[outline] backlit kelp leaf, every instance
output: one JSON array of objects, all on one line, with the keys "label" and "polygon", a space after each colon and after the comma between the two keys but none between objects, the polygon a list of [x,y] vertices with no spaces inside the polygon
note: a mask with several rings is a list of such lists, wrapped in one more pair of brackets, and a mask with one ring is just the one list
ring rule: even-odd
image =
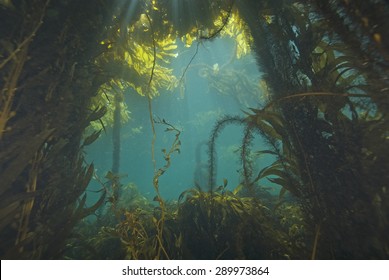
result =
[{"label": "backlit kelp leaf", "polygon": [[265,121],[269,123],[274,129],[282,138],[283,139],[287,139],[287,136],[286,131],[284,125],[284,121],[280,116],[280,115],[273,113],[269,113],[267,114],[263,114],[264,120]]},{"label": "backlit kelp leaf", "polygon": [[286,139],[286,134],[282,118],[276,113],[266,111],[261,109],[249,108],[254,114],[253,114],[247,112],[243,112],[248,115],[247,120],[249,122],[253,125],[257,127],[264,133],[273,138],[279,140]]},{"label": "backlit kelp leaf", "polygon": [[[162,47],[163,50],[166,51],[173,50],[177,49],[177,45],[173,44],[169,45],[167,45]],[[178,55],[176,54],[168,53],[164,53],[164,54],[176,57]]]},{"label": "backlit kelp leaf", "polygon": [[265,122],[261,119],[257,119],[256,125],[261,131],[269,136],[274,139],[281,140],[282,140],[282,138],[280,134],[275,130],[273,126]]},{"label": "backlit kelp leaf", "polygon": [[230,211],[229,211],[230,213],[232,209],[232,212],[236,214],[238,216],[239,216],[244,213],[243,207],[240,207],[242,206],[238,204],[233,201],[227,200],[227,203],[226,201],[228,208],[229,206]]},{"label": "backlit kelp leaf", "polygon": [[242,184],[240,184],[232,191],[233,195],[236,195],[243,189],[244,185]]},{"label": "backlit kelp leaf", "polygon": [[176,49],[177,49],[176,40],[174,39],[170,39],[170,37],[164,40],[160,41],[158,41],[156,45],[157,47],[156,57],[161,60],[165,63],[167,64],[170,62],[170,58],[176,58],[178,55],[178,53],[170,52],[172,51]]},{"label": "backlit kelp leaf", "polygon": [[[232,11],[229,15],[226,10],[225,12],[221,13],[219,17],[214,22],[215,27],[220,28],[220,35],[224,36],[228,36],[234,39],[236,46],[235,55],[238,59],[247,54],[251,52],[250,44],[252,43],[253,39],[245,23],[242,19],[237,11]],[[225,21],[228,16],[228,22]]]},{"label": "backlit kelp leaf", "polygon": [[192,44],[197,38],[197,33],[198,31],[196,30],[191,31],[193,32],[188,33],[181,37],[181,41],[185,44],[185,47],[189,48]]},{"label": "backlit kelp leaf", "polygon": [[218,193],[224,191],[224,187],[221,185],[217,187],[214,191],[216,193]]},{"label": "backlit kelp leaf", "polygon": [[259,112],[257,112],[257,117],[259,116],[263,118],[263,120],[268,122],[274,125],[276,125],[282,127],[283,127],[283,120],[279,114],[273,112],[262,110]]}]

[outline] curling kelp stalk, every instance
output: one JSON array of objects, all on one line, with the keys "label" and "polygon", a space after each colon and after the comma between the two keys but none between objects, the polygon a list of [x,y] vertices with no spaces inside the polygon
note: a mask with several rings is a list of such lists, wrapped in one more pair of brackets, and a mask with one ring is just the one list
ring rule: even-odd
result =
[{"label": "curling kelp stalk", "polygon": [[211,133],[211,136],[209,142],[209,189],[212,191],[215,186],[216,182],[216,152],[215,143],[218,136],[222,129],[228,124],[236,124],[240,125],[244,123],[244,119],[238,116],[225,116],[217,122],[214,128]]}]

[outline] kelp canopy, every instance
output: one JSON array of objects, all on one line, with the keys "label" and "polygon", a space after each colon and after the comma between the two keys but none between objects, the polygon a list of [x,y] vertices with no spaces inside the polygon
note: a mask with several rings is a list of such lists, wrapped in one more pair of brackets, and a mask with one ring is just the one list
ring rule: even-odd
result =
[{"label": "kelp canopy", "polygon": [[[0,256],[5,259],[114,258],[150,259],[235,258],[258,258],[385,259],[389,257],[389,173],[389,123],[388,119],[389,93],[389,5],[383,0],[277,1],[233,0],[205,1],[174,0],[126,1],[29,0],[11,1],[0,0],[0,90]],[[247,103],[246,116],[226,116],[215,124],[208,145],[208,190],[197,187],[184,192],[176,202],[166,202],[159,192],[159,178],[169,168],[173,155],[180,151],[180,130],[164,120],[153,120],[152,99],[162,92],[181,87],[189,64],[179,78],[172,73],[171,62],[178,56],[175,52],[179,41],[198,50],[201,43],[221,36],[232,36],[236,41],[236,58],[250,51],[255,54],[258,66],[265,73],[263,82],[270,99],[260,109]],[[121,187],[118,164],[107,175],[110,184],[102,183],[101,198],[93,205],[86,205],[86,189],[94,173],[94,166],[85,162],[82,148],[92,144],[109,125],[120,137],[120,122],[130,118],[122,94],[128,89],[135,91],[148,101],[150,123],[164,125],[175,137],[171,148],[163,150],[165,165],[156,170],[152,180],[156,194],[153,203],[148,201],[131,185]],[[244,127],[240,152],[243,180],[233,191],[227,190],[227,179],[219,187],[215,179],[216,139],[223,128],[233,123]],[[256,133],[266,140],[268,148],[257,153],[275,156],[274,163],[259,170],[254,169],[251,149]],[[265,178],[281,187],[279,197],[269,196],[259,182]],[[96,213],[97,221],[92,225],[82,219]]]}]

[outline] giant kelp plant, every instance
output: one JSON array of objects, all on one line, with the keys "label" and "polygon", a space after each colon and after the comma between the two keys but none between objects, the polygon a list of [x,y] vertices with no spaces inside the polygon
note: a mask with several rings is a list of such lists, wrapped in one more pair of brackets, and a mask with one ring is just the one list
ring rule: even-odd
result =
[{"label": "giant kelp plant", "polygon": [[[274,1],[257,3],[259,13],[253,14],[245,6],[240,10],[250,26],[259,63],[265,70],[268,84],[273,91],[273,100],[264,108],[254,112],[250,118],[260,120],[264,111],[275,111],[282,119],[282,131],[268,121],[279,133],[278,139],[282,147],[282,153],[277,152],[281,162],[292,162],[296,169],[282,167],[283,173],[278,176],[280,184],[298,197],[314,236],[311,258],[388,258],[388,244],[385,235],[388,231],[387,218],[387,174],[380,173],[387,168],[388,148],[387,116],[388,103],[387,90],[388,60],[387,35],[383,29],[387,24],[384,19],[389,11],[387,5],[381,1],[295,1]],[[301,184],[288,184],[288,177],[297,176]]]},{"label": "giant kelp plant", "polygon": [[99,87],[95,82],[96,70],[92,62],[94,58],[102,49],[98,43],[100,39],[90,35],[104,29],[103,24],[107,15],[107,10],[104,5],[91,5],[90,0],[83,3],[63,1],[54,4],[48,1],[7,1],[1,4],[1,60],[0,64],[1,78],[1,131],[0,167],[1,185],[1,241],[0,250],[2,258],[55,258],[59,257],[74,226],[80,219],[94,212],[102,200],[97,205],[87,208],[83,194],[93,173],[93,165],[85,166],[80,146],[83,132],[90,122],[100,118],[105,112],[104,108],[89,110],[88,106],[91,98]]},{"label": "giant kelp plant", "polygon": [[[388,181],[389,160],[388,85],[388,27],[389,5],[383,0],[328,1],[294,0],[260,1],[248,0],[189,1],[157,0],[144,1],[128,0],[112,1],[40,0],[0,1],[0,71],[1,75],[0,124],[0,255],[6,259],[93,258],[168,259],[320,258],[331,259],[388,258],[389,208]],[[183,193],[176,202],[166,202],[159,192],[159,178],[169,169],[173,155],[181,151],[180,130],[166,120],[153,118],[152,100],[164,90],[172,90],[184,82],[186,73],[203,42],[220,36],[234,37],[236,41],[236,60],[251,51],[255,53],[257,63],[264,75],[261,84],[268,91],[269,101],[260,108],[255,108],[263,99],[243,109],[246,115],[219,119],[211,133],[209,144],[208,184],[195,187]],[[128,120],[132,104],[125,104],[123,95],[130,91],[144,96],[153,133],[151,144],[155,175],[150,180],[156,192],[154,202],[148,201],[132,185],[122,186],[119,173],[121,123]],[[244,127],[240,152],[242,182],[231,191],[226,178],[220,186],[216,178],[216,161],[217,139],[223,127],[233,123]],[[107,171],[106,183],[95,174],[93,165],[84,162],[83,148],[91,144],[103,133],[109,133],[112,126],[114,145],[112,170]],[[175,59],[178,39],[187,47],[195,45],[195,53],[180,77],[174,77],[170,62]],[[156,125],[162,125],[175,136],[171,147],[163,149],[164,166],[157,167],[155,159]],[[101,195],[96,204],[87,206],[85,191],[93,175],[101,183]],[[255,170],[254,157],[266,154],[275,157],[273,164]],[[268,194],[263,185],[265,179],[281,187],[278,198]],[[256,136],[264,139],[268,146],[266,150],[252,151]],[[214,83],[229,87],[228,81],[214,76]],[[233,95],[244,95],[245,86],[231,91]],[[83,219],[92,214],[96,214],[96,221]],[[250,96],[258,97],[250,86]]]}]

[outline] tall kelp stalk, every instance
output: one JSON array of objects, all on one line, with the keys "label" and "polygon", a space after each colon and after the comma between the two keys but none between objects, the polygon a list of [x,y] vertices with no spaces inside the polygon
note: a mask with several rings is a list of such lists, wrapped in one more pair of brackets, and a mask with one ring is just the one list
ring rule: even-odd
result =
[{"label": "tall kelp stalk", "polygon": [[[120,162],[120,155],[121,141],[120,137],[121,133],[121,102],[123,102],[123,95],[119,92],[115,92],[115,98],[114,102],[115,106],[113,118],[112,137],[113,148],[112,157],[112,175],[111,186],[113,194],[112,198],[115,202],[118,201],[120,193],[120,178],[119,174]],[[114,208],[117,203],[113,203]]]},{"label": "tall kelp stalk", "polygon": [[[279,115],[282,120],[283,133],[278,136],[283,148],[277,152],[279,158],[292,163],[293,169],[281,168],[276,182],[299,198],[311,231],[312,246],[310,258],[385,258],[389,257],[387,235],[389,231],[388,212],[388,160],[389,156],[387,127],[388,97],[388,58],[386,19],[389,14],[389,8],[385,1],[280,1],[239,1],[238,8],[248,25],[254,40],[254,48],[259,66],[265,73],[266,82],[272,91],[272,102],[262,110],[255,111],[251,118],[260,118],[263,112],[270,111]],[[283,178],[285,172],[294,176],[294,184],[289,185]]]},{"label": "tall kelp stalk", "polygon": [[[93,206],[86,208],[86,195],[82,196],[93,174],[93,165],[85,166],[80,146],[84,130],[90,122],[99,118],[105,113],[104,107],[94,111],[88,111],[89,100],[96,92],[102,79],[97,79],[98,72],[93,63],[94,58],[103,51],[100,42],[109,9],[104,5],[105,1],[60,1],[34,0],[30,1],[13,1],[13,5],[0,8],[1,25],[0,62],[1,87],[0,112],[0,175],[1,181],[0,194],[0,256],[4,259],[44,259],[59,258],[73,227],[79,220],[95,211],[98,205],[103,202],[103,197]],[[89,144],[86,140],[82,146]]]},{"label": "tall kelp stalk", "polygon": [[116,93],[115,97],[115,101],[114,120],[112,133],[113,149],[112,170],[113,174],[117,174],[119,173],[120,161],[120,151],[121,143],[120,139],[121,125],[121,102],[123,101],[123,97],[121,93]]},{"label": "tall kelp stalk", "polygon": [[201,141],[196,145],[195,154],[195,165],[193,181],[194,185],[199,189],[207,189],[208,183],[208,176],[209,178],[208,169],[208,165],[203,161],[202,156],[202,151],[203,147],[207,148],[207,141]]}]

